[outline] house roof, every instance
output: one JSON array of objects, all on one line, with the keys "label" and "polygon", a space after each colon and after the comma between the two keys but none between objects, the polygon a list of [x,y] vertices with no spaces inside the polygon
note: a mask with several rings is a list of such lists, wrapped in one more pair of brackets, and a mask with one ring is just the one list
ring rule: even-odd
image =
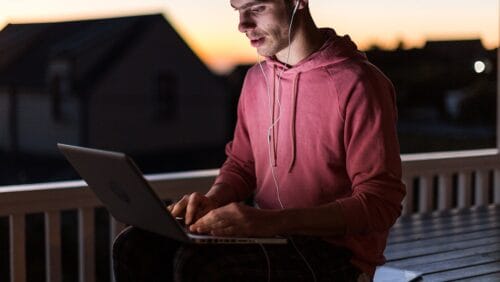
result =
[{"label": "house roof", "polygon": [[464,54],[471,55],[481,55],[485,54],[487,50],[484,47],[480,39],[472,39],[468,40],[459,40],[437,41],[427,41],[424,47],[424,51],[437,55],[452,56],[463,56]]},{"label": "house roof", "polygon": [[133,45],[135,39],[147,30],[149,26],[159,21],[167,22],[161,14],[104,19],[51,23],[9,24],[0,33],[0,86],[8,86],[12,85],[40,89],[45,88],[47,84],[48,67],[51,61],[62,59],[73,63],[75,67],[72,77],[74,82],[80,85],[80,90],[97,79]]}]

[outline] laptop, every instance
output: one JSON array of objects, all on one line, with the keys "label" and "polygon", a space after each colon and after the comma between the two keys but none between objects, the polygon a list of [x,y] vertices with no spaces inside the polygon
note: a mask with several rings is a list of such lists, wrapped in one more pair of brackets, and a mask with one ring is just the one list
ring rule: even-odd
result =
[{"label": "laptop", "polygon": [[221,244],[286,244],[288,239],[280,237],[263,238],[259,237],[222,237],[190,233],[179,221],[171,215],[166,206],[151,187],[133,160],[124,153],[100,150],[64,144],[57,144],[59,149],[78,173],[87,183],[89,187],[96,195],[108,210],[118,221],[186,243],[198,243],[205,244],[210,243]]}]

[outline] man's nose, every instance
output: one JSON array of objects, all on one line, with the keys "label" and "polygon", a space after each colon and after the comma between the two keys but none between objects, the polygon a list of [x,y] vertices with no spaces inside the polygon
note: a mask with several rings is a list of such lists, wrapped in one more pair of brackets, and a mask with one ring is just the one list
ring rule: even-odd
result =
[{"label": "man's nose", "polygon": [[255,23],[250,16],[245,14],[246,13],[241,13],[240,15],[238,29],[240,32],[245,33],[249,30],[255,28]]}]

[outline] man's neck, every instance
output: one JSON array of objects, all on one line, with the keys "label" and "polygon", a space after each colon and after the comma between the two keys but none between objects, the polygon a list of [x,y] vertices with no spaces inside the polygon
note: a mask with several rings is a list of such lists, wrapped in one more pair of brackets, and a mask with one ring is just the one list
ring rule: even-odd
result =
[{"label": "man's neck", "polygon": [[[296,64],[310,55],[321,48],[325,40],[324,36],[311,19],[305,19],[297,20],[293,27],[295,31],[291,43],[291,48],[287,47],[276,54],[276,58],[283,63],[287,63],[292,66]],[[290,55],[288,59],[288,53],[290,49]]]}]

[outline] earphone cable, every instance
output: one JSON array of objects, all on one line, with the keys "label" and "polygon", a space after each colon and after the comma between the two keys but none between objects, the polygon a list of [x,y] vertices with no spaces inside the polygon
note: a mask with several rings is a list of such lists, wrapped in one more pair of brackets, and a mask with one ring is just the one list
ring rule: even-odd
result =
[{"label": "earphone cable", "polygon": [[259,245],[263,251],[264,254],[266,259],[267,265],[267,270],[268,268],[267,275],[267,282],[270,282],[271,280],[271,272],[270,259],[267,251],[262,243],[259,243]]},{"label": "earphone cable", "polygon": [[[269,162],[274,183],[276,191],[277,198],[280,205],[281,209],[284,209],[284,206],[281,200],[278,180],[275,172],[274,167],[272,160],[272,156],[271,151],[275,144],[271,144],[271,132],[277,124],[281,117],[281,105],[280,101],[281,85],[281,79],[284,72],[287,67],[288,69],[288,63],[290,58],[291,50],[291,33],[293,25],[293,21],[297,10],[299,5],[299,0],[293,10],[288,31],[288,50],[286,62],[284,67],[283,67],[278,75],[278,94],[276,98],[277,103],[278,107],[278,117],[274,122],[273,119],[274,119],[270,91],[270,85],[269,80],[262,66],[262,64],[259,55],[257,51],[257,59],[262,73],[265,79],[267,92],[269,109],[270,113],[270,118],[271,124],[267,131],[267,138]],[[306,265],[310,271],[312,275],[313,281],[316,282],[317,280],[315,273],[311,266],[305,257],[296,245],[292,237],[288,237],[294,248]],[[270,276],[271,268],[269,258],[267,252],[262,244],[260,244],[265,254],[268,265],[268,282],[270,282]]]}]

